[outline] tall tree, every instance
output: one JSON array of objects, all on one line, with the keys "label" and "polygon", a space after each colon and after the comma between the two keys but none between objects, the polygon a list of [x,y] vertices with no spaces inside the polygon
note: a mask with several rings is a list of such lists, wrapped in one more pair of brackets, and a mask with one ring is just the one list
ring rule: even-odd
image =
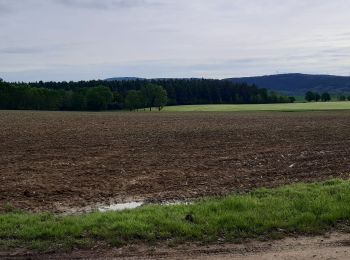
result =
[{"label": "tall tree", "polygon": [[154,106],[158,107],[159,112],[165,105],[166,105],[168,101],[167,92],[164,88],[159,88],[156,93],[154,102]]},{"label": "tall tree", "polygon": [[[163,105],[163,107],[166,103],[164,105],[164,100],[167,101],[167,97],[166,92],[163,88],[164,87],[154,84],[146,84],[141,90],[142,93],[145,99],[145,101],[148,108],[149,106],[150,111],[153,109],[151,108],[156,106],[160,107]],[[164,94],[165,91],[165,96]]]},{"label": "tall tree", "polygon": [[86,93],[87,103],[87,108],[90,110],[106,110],[108,106],[108,105],[113,99],[113,94],[109,88],[103,86],[99,86],[94,88],[89,89]]},{"label": "tall tree", "polygon": [[306,92],[305,96],[305,100],[309,102],[313,101],[314,99],[315,101],[315,94],[313,92],[309,91],[307,92]]},{"label": "tall tree", "polygon": [[141,108],[144,108],[145,104],[145,99],[141,91],[131,90],[130,90],[127,95],[125,99],[125,107],[131,110],[137,110]]},{"label": "tall tree", "polygon": [[321,99],[323,102],[327,102],[331,100],[331,97],[329,93],[328,92],[324,92],[323,94],[322,92]]}]

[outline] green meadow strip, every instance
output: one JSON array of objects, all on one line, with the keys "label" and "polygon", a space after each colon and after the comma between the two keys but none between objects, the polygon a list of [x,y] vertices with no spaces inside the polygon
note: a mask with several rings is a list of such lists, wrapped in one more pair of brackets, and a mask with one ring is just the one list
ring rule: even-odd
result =
[{"label": "green meadow strip", "polygon": [[241,104],[237,105],[231,104],[223,104],[201,105],[191,105],[173,106],[169,106],[165,107],[162,111],[169,112],[236,112],[259,111],[294,112],[313,111],[320,111],[343,110],[350,110],[350,102],[311,102],[309,103],[294,103],[272,104]]},{"label": "green meadow strip", "polygon": [[213,242],[219,239],[225,241],[235,241],[246,238],[271,237],[275,234],[292,232],[313,234],[321,232],[333,226],[340,221],[350,220],[350,181],[334,180],[326,182],[311,184],[298,184],[272,189],[260,189],[245,195],[234,195],[223,198],[206,199],[189,205],[173,205],[169,206],[155,205],[144,206],[134,210],[102,213],[97,212],[83,215],[61,216],[46,213],[38,214],[11,212],[0,214],[0,248],[25,247],[41,250],[42,249],[84,247],[100,241],[113,245],[118,245],[140,241],[149,242],[168,240],[175,241],[188,241]]}]

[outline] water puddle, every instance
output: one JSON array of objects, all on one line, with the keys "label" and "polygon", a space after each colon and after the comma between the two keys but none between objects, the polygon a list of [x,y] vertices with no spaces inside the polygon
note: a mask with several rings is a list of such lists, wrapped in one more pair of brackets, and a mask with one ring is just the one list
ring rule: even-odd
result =
[{"label": "water puddle", "polygon": [[130,202],[128,203],[122,203],[107,205],[102,206],[98,207],[98,211],[100,212],[117,211],[121,211],[129,209],[134,209],[139,207],[145,204],[143,203],[145,202]]},{"label": "water puddle", "polygon": [[162,205],[166,206],[177,205],[187,205],[192,204],[192,202],[176,200],[174,201],[166,201],[158,203],[153,203],[141,202],[143,201],[138,202],[134,201],[134,202],[123,203],[119,203],[107,205],[100,206],[96,209],[100,212],[117,211],[121,211],[126,210],[135,209],[141,206],[146,205]]},{"label": "water puddle", "polygon": [[136,209],[137,208],[146,205],[161,205],[165,206],[180,205],[189,205],[193,203],[194,202],[189,201],[174,200],[170,201],[165,201],[157,203],[152,203],[144,201],[136,201],[120,203],[114,203],[110,202],[110,204],[96,204],[93,206],[88,206],[80,208],[59,207],[60,211],[63,212],[62,215],[70,215],[83,214],[93,212],[113,212]]},{"label": "water puddle", "polygon": [[162,205],[166,206],[179,205],[189,205],[194,203],[190,201],[188,201],[175,200],[173,201],[165,201],[159,204]]}]

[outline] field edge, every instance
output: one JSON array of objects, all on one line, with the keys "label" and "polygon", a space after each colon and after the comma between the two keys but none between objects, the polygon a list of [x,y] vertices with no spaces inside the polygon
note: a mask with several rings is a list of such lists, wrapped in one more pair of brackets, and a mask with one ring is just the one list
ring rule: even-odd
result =
[{"label": "field edge", "polygon": [[98,243],[102,243],[108,246],[119,246],[137,242],[153,243],[161,241],[174,242],[201,242],[210,243],[218,241],[225,242],[234,242],[252,238],[279,238],[291,234],[319,234],[333,227],[338,223],[347,223],[350,219],[350,180],[344,180],[334,179],[326,182],[307,184],[296,184],[270,189],[260,189],[244,195],[233,195],[222,198],[215,198],[207,199],[188,205],[174,205],[170,206],[152,205],[145,206],[138,209],[119,212],[98,213],[98,212],[75,216],[60,216],[47,213],[35,214],[21,212],[8,207],[7,212],[0,214],[0,251],[25,247],[35,251],[52,250],[71,250],[75,248],[86,248]]},{"label": "field edge", "polygon": [[346,101],[342,102],[326,102],[294,103],[270,104],[221,104],[191,105],[169,106],[165,107],[161,112],[255,112],[259,111],[266,112],[292,112],[315,111],[329,111],[346,110],[350,110],[350,102]]}]

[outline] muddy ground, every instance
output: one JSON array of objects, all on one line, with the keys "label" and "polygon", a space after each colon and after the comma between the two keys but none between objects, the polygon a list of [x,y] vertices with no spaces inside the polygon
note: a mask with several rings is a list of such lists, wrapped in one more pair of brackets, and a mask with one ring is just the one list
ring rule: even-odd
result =
[{"label": "muddy ground", "polygon": [[312,259],[317,260],[341,260],[350,259],[350,234],[341,232],[333,232],[322,236],[308,237],[290,237],[274,241],[262,241],[252,240],[237,244],[221,243],[207,245],[203,245],[196,243],[189,243],[181,245],[171,246],[163,243],[151,245],[145,244],[130,245],[119,248],[111,248],[104,246],[96,246],[91,249],[78,249],[71,252],[51,252],[41,253],[29,251],[25,249],[18,249],[10,252],[0,251],[0,258],[3,259],[124,259],[128,260],[137,259],[177,259],[181,260],[186,259],[205,259],[224,260],[228,259],[245,260],[269,260],[273,259],[280,260],[308,260]]},{"label": "muddy ground", "polygon": [[8,206],[37,212],[42,211],[61,212],[71,207],[84,207],[98,203],[122,202],[137,200],[155,201],[191,199],[206,196],[221,195],[248,191],[258,187],[270,187],[288,183],[317,181],[337,177],[348,178],[350,173],[350,111],[330,112],[306,112],[290,113],[270,112],[248,113],[117,113],[44,112],[0,111],[0,211]]}]

